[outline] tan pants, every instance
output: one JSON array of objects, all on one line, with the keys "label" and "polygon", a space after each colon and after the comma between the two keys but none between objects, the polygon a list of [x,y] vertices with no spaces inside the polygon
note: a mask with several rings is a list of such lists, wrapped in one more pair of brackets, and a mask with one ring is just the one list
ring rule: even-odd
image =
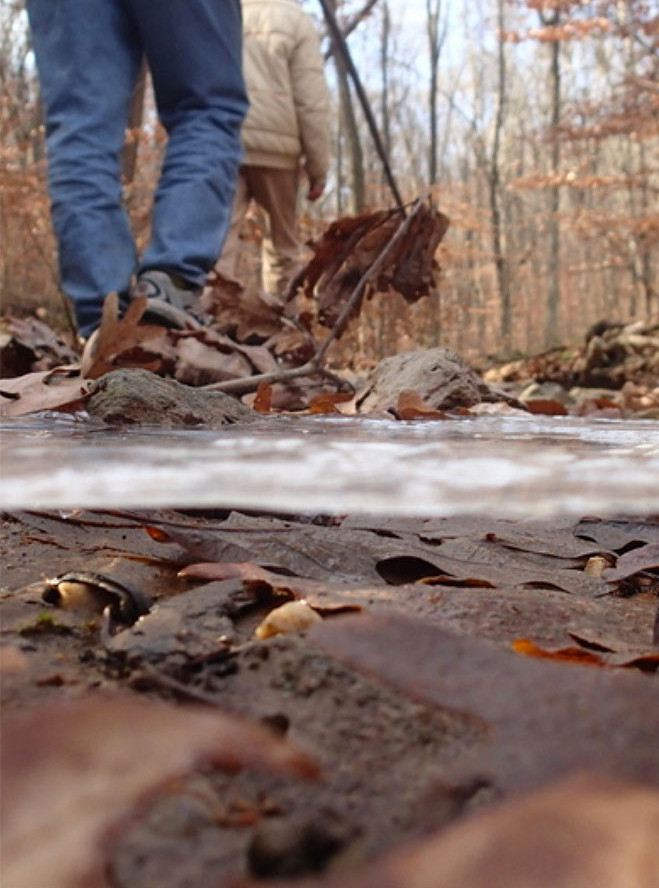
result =
[{"label": "tan pants", "polygon": [[290,280],[300,268],[299,247],[296,231],[296,214],[299,179],[299,171],[248,166],[241,168],[235,196],[230,227],[221,256],[215,267],[224,277],[235,280],[240,250],[240,227],[252,199],[265,211],[265,234],[262,246],[262,286],[265,291],[278,295],[284,294]]}]

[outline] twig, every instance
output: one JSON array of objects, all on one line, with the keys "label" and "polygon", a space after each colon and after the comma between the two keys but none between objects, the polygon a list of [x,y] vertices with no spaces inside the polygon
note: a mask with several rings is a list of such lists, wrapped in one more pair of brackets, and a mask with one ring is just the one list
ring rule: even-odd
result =
[{"label": "twig", "polygon": [[285,382],[303,376],[319,373],[332,377],[331,372],[323,368],[322,364],[329,347],[342,333],[346,323],[363,293],[366,286],[380,271],[393,248],[407,232],[417,214],[429,195],[425,194],[417,199],[409,213],[389,239],[369,268],[365,271],[349,297],[332,329],[313,357],[305,364],[299,367],[211,384],[201,387],[206,390],[220,391],[237,395],[253,391],[262,383]]},{"label": "twig", "polygon": [[395,200],[397,208],[404,213],[404,205],[384,146],[367,96],[346,42],[333,10],[328,0],[319,0],[328,26],[333,43],[342,55],[352,80],[369,128],[371,135],[385,172],[386,178]]},{"label": "twig", "polygon": [[[363,8],[356,13],[349,22],[345,23],[341,31],[343,38],[346,39],[370,13],[373,8],[379,0],[366,0]],[[336,48],[333,44],[328,49],[324,54],[324,59],[326,62],[334,55]]]},{"label": "twig", "polygon": [[221,700],[195,688],[181,682],[153,667],[146,663],[142,663],[131,679],[134,684],[145,678],[155,685],[191,700],[203,704],[215,707],[220,706]]}]

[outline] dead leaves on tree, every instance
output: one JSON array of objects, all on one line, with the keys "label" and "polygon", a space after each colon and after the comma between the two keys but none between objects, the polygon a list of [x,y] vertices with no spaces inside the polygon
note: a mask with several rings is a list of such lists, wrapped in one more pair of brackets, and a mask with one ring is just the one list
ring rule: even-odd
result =
[{"label": "dead leaves on tree", "polygon": [[[336,220],[312,246],[314,256],[294,283],[309,298],[316,296],[318,308],[318,321],[328,328],[334,326],[351,293],[363,275],[367,273],[402,223],[401,213],[395,210],[370,213]],[[436,250],[449,226],[449,219],[426,202],[419,209],[405,235],[388,255],[386,262],[370,282],[369,295],[394,290],[401,294],[409,304],[429,294],[435,285],[434,275],[438,270],[435,259]]]}]

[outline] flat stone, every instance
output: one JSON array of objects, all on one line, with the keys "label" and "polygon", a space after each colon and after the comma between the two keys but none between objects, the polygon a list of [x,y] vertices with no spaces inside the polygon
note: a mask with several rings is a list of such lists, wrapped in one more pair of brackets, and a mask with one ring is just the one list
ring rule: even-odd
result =
[{"label": "flat stone", "polygon": [[400,392],[406,389],[413,389],[432,408],[446,410],[472,406],[485,402],[492,403],[503,402],[518,408],[524,408],[516,399],[491,387],[450,348],[440,347],[403,353],[382,360],[375,368],[368,378],[364,389],[359,395],[356,402],[357,409],[361,412],[386,410],[395,407]]},{"label": "flat stone", "polygon": [[124,425],[157,426],[162,428],[215,427],[231,424],[249,422],[257,418],[257,414],[234,398],[221,392],[199,390],[182,384],[174,380],[162,378],[146,370],[134,369],[120,369],[109,373],[92,383],[86,407],[90,415],[109,424]]}]

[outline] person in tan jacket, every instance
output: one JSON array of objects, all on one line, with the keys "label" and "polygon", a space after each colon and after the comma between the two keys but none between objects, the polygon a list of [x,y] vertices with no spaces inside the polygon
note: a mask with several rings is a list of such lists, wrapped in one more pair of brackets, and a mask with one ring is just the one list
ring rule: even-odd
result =
[{"label": "person in tan jacket", "polygon": [[307,200],[316,201],[323,194],[330,162],[329,93],[324,73],[324,65],[313,21],[295,0],[242,0],[243,24],[243,69],[250,105],[242,130],[244,158],[240,171],[229,233],[216,269],[224,278],[235,279],[240,249],[239,229],[252,199],[265,212],[265,233],[262,249],[262,288],[274,295],[283,295],[291,279],[299,269],[299,243],[296,231],[297,200],[302,174],[307,178]]}]

